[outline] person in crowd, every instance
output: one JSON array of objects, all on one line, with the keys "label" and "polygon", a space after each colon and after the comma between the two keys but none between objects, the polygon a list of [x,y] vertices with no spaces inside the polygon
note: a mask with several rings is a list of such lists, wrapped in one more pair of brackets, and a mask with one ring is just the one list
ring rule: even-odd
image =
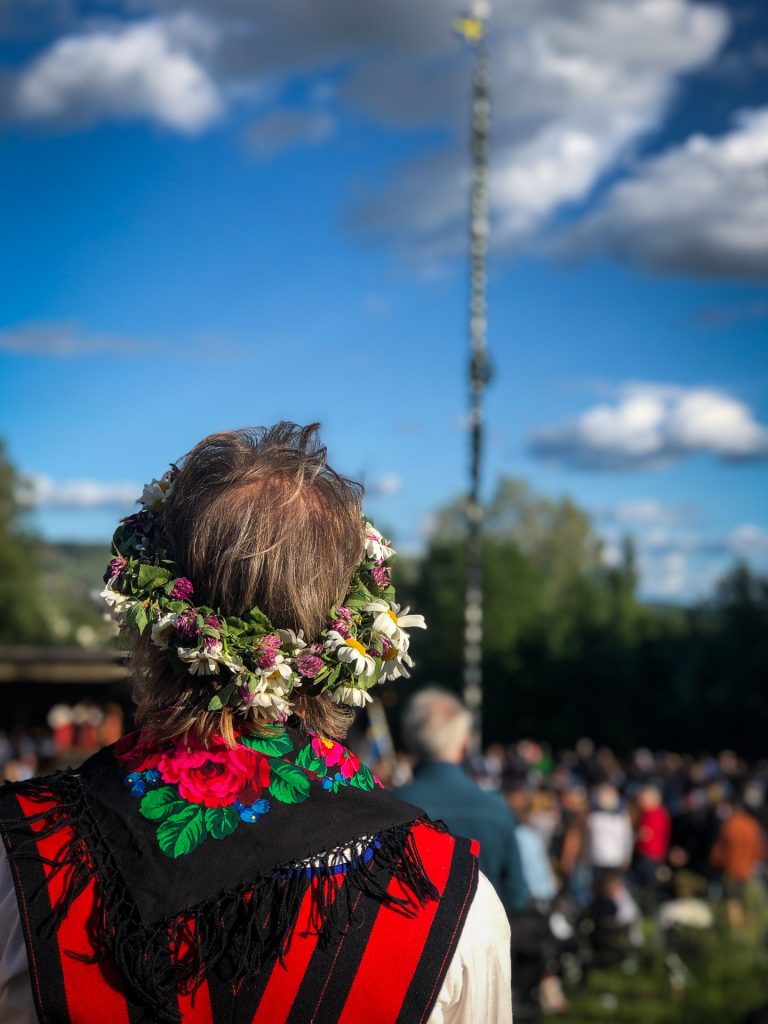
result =
[{"label": "person in crowd", "polygon": [[721,807],[724,819],[710,856],[711,865],[722,873],[729,923],[733,929],[742,928],[746,923],[746,909],[745,896],[748,882],[755,877],[758,866],[766,855],[765,838],[756,819],[739,802],[729,802]]},{"label": "person in crowd", "polygon": [[456,696],[438,688],[428,688],[417,693],[407,706],[402,725],[405,744],[418,759],[413,781],[396,791],[400,798],[424,808],[431,817],[444,821],[453,832],[477,840],[480,846],[479,858],[481,870],[488,877],[509,913],[520,910],[528,903],[529,897],[524,881],[516,834],[516,821],[510,809],[498,794],[482,790],[461,768],[471,745],[471,714]]},{"label": "person in crowd", "polygon": [[422,1021],[444,1024],[511,1023],[509,928],[502,904],[478,868],[473,844],[429,822],[422,809],[393,798],[340,740],[374,685],[407,672],[410,629],[425,623],[397,604],[390,578],[392,547],[361,514],[361,489],[329,468],[316,428],[283,423],[270,428],[210,435],[142,495],[142,510],[118,526],[104,594],[130,646],[140,729],[96,753],[78,770],[5,787],[0,794],[0,825],[6,852],[0,859],[0,1020],[6,1024],[126,1021],[281,1024]]},{"label": "person in crowd", "polygon": [[642,898],[649,907],[654,905],[659,868],[664,864],[669,850],[671,830],[671,819],[669,813],[663,804],[661,791],[654,785],[646,785],[637,794],[637,828],[634,851],[633,869],[635,880]]},{"label": "person in crowd", "polygon": [[609,783],[602,783],[596,787],[593,793],[593,808],[588,815],[586,825],[588,857],[597,885],[601,874],[608,870],[622,875],[628,870],[633,848],[633,834],[629,817],[623,806],[619,792]]}]

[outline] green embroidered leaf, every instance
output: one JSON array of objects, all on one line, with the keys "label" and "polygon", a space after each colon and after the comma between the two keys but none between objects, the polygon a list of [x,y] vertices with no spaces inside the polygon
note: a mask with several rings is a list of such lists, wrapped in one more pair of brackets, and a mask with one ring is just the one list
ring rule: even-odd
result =
[{"label": "green embroidered leaf", "polygon": [[240,819],[237,810],[232,806],[212,808],[205,809],[205,826],[209,835],[215,839],[221,839],[231,834],[237,829]]},{"label": "green embroidered leaf", "polygon": [[373,776],[369,768],[365,765],[361,764],[360,768],[356,774],[350,779],[350,785],[365,791],[373,789],[375,785]]},{"label": "green embroidered leaf", "polygon": [[154,821],[162,821],[183,808],[186,804],[179,796],[178,792],[172,787],[165,786],[150,791],[141,799],[140,810],[143,816]]},{"label": "green embroidered leaf", "polygon": [[174,859],[191,852],[203,842],[206,836],[206,827],[203,808],[197,805],[185,803],[181,809],[162,822],[157,831],[158,842],[163,853]]},{"label": "green embroidered leaf", "polygon": [[153,589],[166,585],[171,579],[171,575],[169,571],[161,567],[145,564],[141,564],[139,568],[138,579],[139,587]]},{"label": "green embroidered leaf", "polygon": [[273,756],[279,756],[294,752],[291,739],[282,727],[278,726],[274,731],[274,735],[241,737],[241,742],[249,747],[266,755]]},{"label": "green embroidered leaf", "polygon": [[316,774],[321,778],[326,776],[327,772],[327,766],[325,760],[317,756],[313,750],[310,743],[301,750],[296,759],[296,764],[301,767]]},{"label": "green embroidered leaf", "polygon": [[269,790],[273,797],[281,802],[292,804],[302,802],[309,796],[310,788],[310,779],[301,768],[296,765],[270,758],[270,764],[272,775],[272,779]]}]

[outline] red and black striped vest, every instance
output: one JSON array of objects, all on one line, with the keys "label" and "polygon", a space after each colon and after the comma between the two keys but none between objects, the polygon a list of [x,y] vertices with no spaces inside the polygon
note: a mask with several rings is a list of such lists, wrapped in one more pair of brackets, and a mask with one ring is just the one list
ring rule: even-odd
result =
[{"label": "red and black striped vest", "polygon": [[[142,1024],[161,1021],[208,1024],[421,1024],[429,1018],[453,955],[477,884],[476,848],[469,840],[453,838],[383,792],[357,794],[375,802],[378,814],[395,823],[372,833],[369,825],[363,833],[369,854],[353,859],[348,870],[313,868],[275,871],[194,904],[191,910],[158,917],[138,911],[137,893],[124,881],[143,852],[134,821],[124,820],[122,847],[112,841],[113,830],[100,819],[95,794],[104,792],[107,775],[86,769],[0,790],[0,825],[13,874],[20,916],[26,940],[32,989],[42,1024]],[[243,845],[209,844],[214,865],[229,854],[245,859]],[[355,806],[342,811],[355,820]]]}]

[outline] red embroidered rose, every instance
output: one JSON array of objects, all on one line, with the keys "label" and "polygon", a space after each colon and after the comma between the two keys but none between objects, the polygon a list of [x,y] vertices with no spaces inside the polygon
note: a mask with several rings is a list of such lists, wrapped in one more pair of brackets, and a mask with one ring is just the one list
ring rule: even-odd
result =
[{"label": "red embroidered rose", "polygon": [[313,736],[311,742],[312,748],[316,755],[324,759],[328,768],[337,766],[337,771],[347,780],[353,777],[360,770],[360,761],[353,753],[336,741],[318,736]]},{"label": "red embroidered rose", "polygon": [[265,756],[239,743],[234,749],[227,748],[223,741],[215,741],[211,749],[201,749],[197,743],[178,740],[172,750],[163,755],[158,766],[161,777],[166,782],[178,785],[179,794],[188,801],[210,807],[223,807],[233,803],[242,791],[255,794],[254,800],[259,798],[262,788],[267,787],[270,781],[270,766]]},{"label": "red embroidered rose", "polygon": [[122,737],[114,746],[114,756],[119,763],[130,770],[140,772],[156,768],[163,754],[162,748],[150,730],[144,729],[139,729]]}]

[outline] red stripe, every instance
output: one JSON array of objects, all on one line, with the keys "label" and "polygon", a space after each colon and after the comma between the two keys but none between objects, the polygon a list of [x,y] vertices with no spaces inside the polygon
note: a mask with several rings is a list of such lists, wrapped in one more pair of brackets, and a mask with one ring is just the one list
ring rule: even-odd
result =
[{"label": "red stripe", "polygon": [[470,851],[472,855],[476,858],[478,858],[480,853],[480,843],[475,839],[470,839]]},{"label": "red stripe", "polygon": [[[411,918],[387,906],[382,906],[377,918],[366,950],[339,1020],[339,1024],[377,1024],[396,1020],[425,944],[438,906],[438,901],[430,901]],[[449,874],[455,840],[449,835],[418,825],[412,832],[427,874],[442,896]],[[394,877],[387,890],[392,896],[408,898],[408,893]]]},{"label": "red stripe", "polygon": [[[203,978],[201,984],[194,992],[178,993],[178,1007],[184,1024],[212,1024],[213,1018],[209,989],[207,979]],[[182,936],[175,958],[180,959],[186,956],[190,949],[190,944]],[[194,921],[190,921],[188,925],[190,938],[194,933]]]},{"label": "red stripe", "polygon": [[[115,972],[110,973],[105,965],[84,963],[67,954],[72,952],[89,956],[95,952],[88,938],[87,923],[93,909],[95,886],[93,880],[73,903],[57,930],[56,935],[64,980],[70,1024],[91,1024],[95,1020],[108,1021],[112,1024],[129,1024],[129,1011],[124,993],[120,991],[120,981]],[[72,829],[65,827],[52,835],[40,839],[37,844],[48,886],[50,900],[53,907],[65,891],[70,872],[67,867],[57,872],[45,859],[55,861],[72,834]],[[30,816],[56,807],[55,802],[46,804],[19,796],[19,803],[24,814]],[[43,822],[30,825],[35,832],[43,828]]]},{"label": "red stripe", "polygon": [[[312,921],[313,902],[312,898],[314,885],[307,890],[302,903],[291,943],[282,965],[278,960],[273,969],[252,1024],[282,1024],[288,1017],[309,964],[318,942],[317,923]],[[338,884],[343,879],[339,875]]]}]

